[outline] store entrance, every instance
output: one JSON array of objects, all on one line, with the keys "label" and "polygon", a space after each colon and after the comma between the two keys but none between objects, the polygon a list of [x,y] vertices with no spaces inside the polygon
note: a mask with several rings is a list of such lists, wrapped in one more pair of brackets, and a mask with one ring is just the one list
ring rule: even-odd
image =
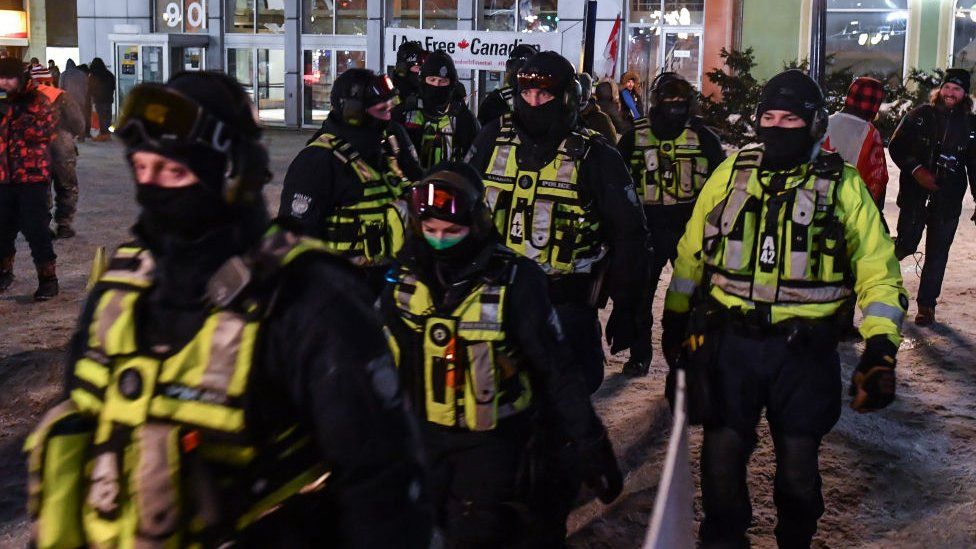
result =
[{"label": "store entrance", "polygon": [[164,82],[174,74],[187,70],[206,70],[206,47],[209,39],[206,35],[162,34],[139,35],[135,34],[113,34],[109,36],[113,46],[114,63],[113,68],[116,78],[116,110],[123,104],[127,95],[133,87],[144,82]]}]

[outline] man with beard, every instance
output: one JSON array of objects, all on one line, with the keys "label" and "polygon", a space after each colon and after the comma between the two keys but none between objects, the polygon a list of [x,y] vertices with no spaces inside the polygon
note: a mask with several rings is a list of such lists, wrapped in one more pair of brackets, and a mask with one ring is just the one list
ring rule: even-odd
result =
[{"label": "man with beard", "polygon": [[478,172],[459,161],[435,165],[423,181],[410,189],[410,234],[379,302],[385,325],[390,329],[406,398],[419,421],[431,469],[431,494],[448,547],[517,547],[534,521],[517,510],[525,503],[517,480],[531,432],[532,411],[543,409],[575,443],[582,469],[582,476],[604,502],[610,503],[622,490],[622,480],[608,435],[594,412],[548,295],[546,276],[536,264],[501,245],[483,198],[485,190]]},{"label": "man with beard", "polygon": [[840,417],[841,389],[837,313],[854,293],[865,316],[860,331],[867,343],[851,380],[852,408],[860,413],[885,408],[895,397],[895,359],[907,300],[892,242],[881,222],[879,213],[855,168],[845,164],[839,155],[820,150],[828,116],[820,87],[802,71],[790,69],[772,78],[763,89],[756,115],[760,145],[746,148],[724,162],[705,183],[679,245],[663,319],[662,347],[669,366],[687,369],[689,410],[693,423],[704,424],[701,470],[704,519],[699,532],[702,547],[747,547],[752,513],[745,469],[757,442],[756,429],[764,408],[777,455],[774,495],[778,519],[775,533],[779,547],[809,547],[824,507],[818,461],[820,442]]},{"label": "man with beard", "polygon": [[420,88],[420,69],[428,53],[419,41],[404,42],[397,50],[396,63],[393,72],[390,76],[396,89],[399,102],[394,108],[393,115],[394,119],[401,120],[403,106],[410,101],[414,101]]},{"label": "man with beard", "polygon": [[392,259],[403,243],[406,206],[401,199],[403,192],[412,182],[420,179],[422,172],[409,138],[403,128],[390,120],[395,91],[389,78],[365,69],[349,69],[336,79],[330,96],[331,110],[322,127],[292,162],[285,176],[278,216],[293,218],[305,234],[322,239],[328,247],[360,267],[371,289],[378,294],[384,283],[384,275]]},{"label": "man with beard", "polygon": [[695,92],[689,83],[677,73],[664,72],[655,79],[651,88],[649,117],[636,120],[634,129],[624,134],[618,146],[621,155],[630,162],[631,174],[643,203],[654,255],[649,274],[647,296],[642,302],[641,331],[630,351],[630,357],[623,367],[624,375],[643,376],[648,372],[652,356],[651,334],[653,301],[664,265],[669,261],[674,262],[677,246],[698,196],[707,178],[725,158],[719,139],[696,114]]},{"label": "man with beard", "polygon": [[493,90],[486,95],[478,109],[478,119],[481,124],[485,125],[512,111],[514,107],[516,84],[515,78],[519,70],[526,60],[540,51],[536,47],[528,44],[520,44],[511,50],[506,65],[503,85]]},{"label": "man with beard", "polygon": [[133,232],[136,240],[119,248],[89,296],[68,351],[67,399],[48,413],[28,440],[33,546],[46,547],[428,547],[430,539],[429,515],[423,507],[418,442],[398,389],[397,373],[371,306],[372,298],[346,261],[329,252],[321,242],[269,223],[260,188],[269,180],[268,159],[248,96],[234,79],[218,73],[193,72],[176,75],[165,85],[144,84],[129,91],[117,134],[124,141],[141,211]]},{"label": "man with beard", "polygon": [[38,276],[38,286],[33,296],[35,301],[46,301],[58,295],[59,287],[56,271],[56,255],[53,248],[50,227],[51,217],[48,202],[51,168],[49,146],[56,135],[58,125],[57,116],[48,99],[35,89],[27,86],[28,77],[21,62],[13,58],[0,59],[0,90],[7,96],[0,104],[0,125],[5,130],[0,145],[0,154],[3,158],[0,174],[0,293],[6,291],[14,281],[15,242],[18,232],[23,234],[29,245]]},{"label": "man with beard", "polygon": [[419,156],[421,166],[426,169],[444,160],[461,160],[467,152],[480,127],[477,121],[464,102],[455,100],[458,77],[452,58],[441,49],[428,55],[420,71],[420,87],[416,100],[409,101],[404,105],[402,121]]},{"label": "man with beard", "polygon": [[[580,363],[587,390],[593,394],[603,381],[604,357],[597,311],[608,295],[615,303],[605,333],[613,354],[630,347],[637,333],[637,308],[647,268],[646,232],[643,215],[624,162],[617,151],[604,140],[576,131],[580,91],[573,66],[556,52],[547,51],[531,57],[518,73],[514,112],[488,125],[476,139],[467,161],[484,176],[487,203],[504,244],[538,263],[548,276],[550,296],[574,357]],[[566,519],[580,485],[575,456],[566,452],[568,436],[556,427],[557,423],[543,414],[535,460],[543,467],[535,491],[534,508],[539,515],[540,537],[538,547],[564,543]]]},{"label": "man with beard", "polygon": [[970,73],[963,69],[948,69],[941,87],[934,92],[930,103],[913,109],[902,121],[892,137],[889,148],[892,159],[901,170],[899,191],[897,202],[900,209],[895,240],[896,254],[899,260],[915,253],[924,231],[926,235],[925,258],[918,290],[916,324],[924,327],[935,322],[935,306],[941,290],[950,250],[956,231],[968,180],[971,193],[976,197],[976,137],[976,121],[972,112],[973,101],[969,96]]}]

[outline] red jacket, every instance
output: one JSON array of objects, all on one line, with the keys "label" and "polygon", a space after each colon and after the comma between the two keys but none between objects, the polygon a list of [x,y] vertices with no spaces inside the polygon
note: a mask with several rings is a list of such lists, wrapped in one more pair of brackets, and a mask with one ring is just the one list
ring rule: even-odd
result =
[{"label": "red jacket", "polygon": [[16,184],[48,183],[51,178],[50,157],[48,146],[55,136],[58,128],[58,118],[48,99],[41,93],[32,88],[24,92],[8,96],[7,103],[10,107],[10,118],[7,131],[6,147],[6,157],[9,169],[9,183]]},{"label": "red jacket", "polygon": [[830,116],[826,139],[822,147],[829,151],[839,153],[846,162],[855,166],[866,185],[872,197],[879,208],[883,208],[888,176],[884,146],[878,130],[869,122],[855,115],[840,112]]}]

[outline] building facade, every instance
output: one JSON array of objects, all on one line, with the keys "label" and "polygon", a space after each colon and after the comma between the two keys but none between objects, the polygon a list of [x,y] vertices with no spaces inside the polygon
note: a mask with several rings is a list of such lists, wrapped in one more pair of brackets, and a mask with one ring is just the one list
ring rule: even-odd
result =
[{"label": "building facade", "polygon": [[[578,65],[582,55],[585,0],[77,0],[79,55],[84,62],[99,55],[118,77],[118,104],[133,85],[145,81],[162,81],[180,70],[221,69],[237,77],[251,94],[264,124],[292,127],[317,127],[327,114],[330,85],[342,71],[354,66],[386,71],[395,63],[395,49],[391,45],[391,29],[416,28],[463,40],[474,31],[505,33],[556,33],[560,53]],[[814,0],[601,0],[597,3],[594,74],[618,79],[625,70],[635,71],[646,84],[661,70],[678,71],[706,93],[712,91],[704,73],[721,64],[721,48],[754,48],[759,78],[770,77],[786,64],[810,57]],[[828,70],[843,70],[900,78],[912,68],[929,69],[951,65],[976,66],[976,0],[826,0]],[[502,83],[499,70],[462,69],[459,73],[474,106],[483,95]],[[614,40],[617,45],[613,62],[603,58]]]}]

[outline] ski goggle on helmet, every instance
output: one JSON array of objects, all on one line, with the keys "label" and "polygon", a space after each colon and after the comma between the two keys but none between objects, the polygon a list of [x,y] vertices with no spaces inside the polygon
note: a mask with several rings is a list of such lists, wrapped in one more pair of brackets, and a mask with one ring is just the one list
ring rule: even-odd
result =
[{"label": "ski goggle on helmet", "polygon": [[555,93],[558,83],[551,74],[534,72],[520,72],[517,74],[518,90],[536,89],[540,89]]},{"label": "ski goggle on helmet", "polygon": [[412,216],[419,220],[434,218],[458,224],[467,225],[472,222],[472,213],[477,206],[478,198],[472,195],[462,177],[454,173],[446,171],[439,171],[425,178],[422,182],[412,186],[409,190],[410,211]]},{"label": "ski goggle on helmet", "polygon": [[142,84],[135,87],[129,92],[119,117],[118,128],[115,133],[130,147],[147,145],[153,148],[165,148],[177,145],[203,145],[225,154],[230,150],[232,142],[230,130],[224,122],[208,113],[195,101],[176,91],[157,84]]}]

